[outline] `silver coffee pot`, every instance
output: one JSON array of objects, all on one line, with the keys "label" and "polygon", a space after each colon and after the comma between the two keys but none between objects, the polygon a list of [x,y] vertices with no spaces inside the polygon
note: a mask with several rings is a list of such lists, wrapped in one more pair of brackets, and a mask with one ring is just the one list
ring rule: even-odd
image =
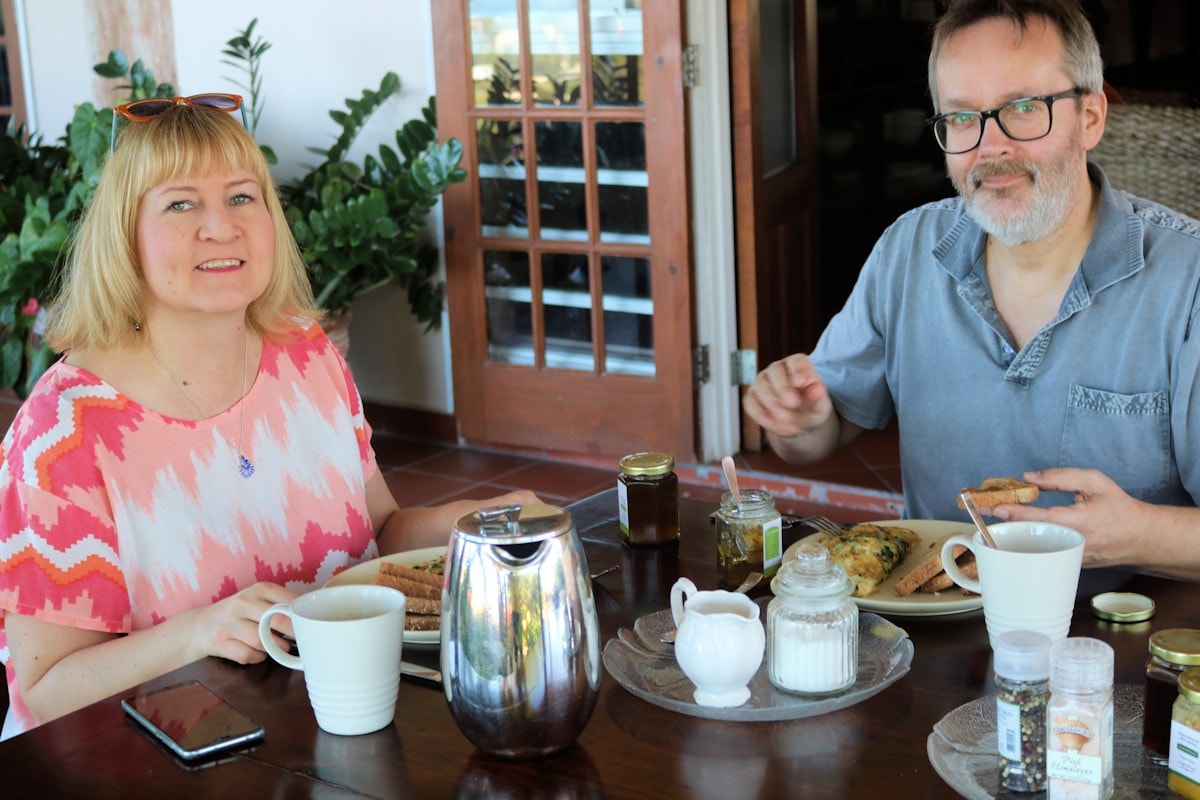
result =
[{"label": "silver coffee pot", "polygon": [[575,742],[594,710],[601,678],[599,628],[585,554],[570,513],[554,506],[534,504],[486,509],[462,517],[456,522],[448,550],[442,600],[440,663],[445,693],[453,718],[469,740],[485,753],[514,758],[537,758],[565,748]]}]

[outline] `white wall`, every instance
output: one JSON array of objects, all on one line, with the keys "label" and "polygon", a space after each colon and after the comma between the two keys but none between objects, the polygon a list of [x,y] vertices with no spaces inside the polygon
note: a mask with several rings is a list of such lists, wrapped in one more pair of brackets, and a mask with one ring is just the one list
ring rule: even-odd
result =
[{"label": "white wall", "polygon": [[[263,59],[265,110],[256,135],[280,156],[276,179],[287,180],[318,159],[304,148],[329,146],[339,130],[327,114],[330,109],[344,109],[345,97],[359,97],[364,87],[376,88],[388,69],[400,75],[403,94],[379,111],[360,135],[352,154],[356,159],[385,141],[394,144],[394,130],[418,113],[435,90],[429,3],[418,0],[345,0],[336,4],[323,0],[171,0],[178,90],[183,95],[215,90],[243,93],[232,81],[244,78],[240,72],[222,63],[222,46],[257,16],[256,34],[273,44]],[[447,323],[439,332],[425,334],[408,311],[405,298],[399,290],[384,289],[357,305],[352,330],[351,365],[363,396],[369,400],[439,412],[453,412]],[[31,124],[51,141],[61,137],[77,103],[100,100],[93,95],[92,31],[85,30],[84,0],[18,0],[24,20]],[[429,233],[440,242],[441,228],[439,217]],[[126,52],[132,61],[141,54]]]}]

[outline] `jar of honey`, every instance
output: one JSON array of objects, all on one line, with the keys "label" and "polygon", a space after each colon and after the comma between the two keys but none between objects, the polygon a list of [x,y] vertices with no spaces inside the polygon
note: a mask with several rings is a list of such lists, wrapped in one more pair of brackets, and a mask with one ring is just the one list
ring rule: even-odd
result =
[{"label": "jar of honey", "polygon": [[661,545],[677,540],[679,536],[679,514],[678,479],[674,472],[674,458],[666,453],[644,452],[624,456],[619,463],[620,472],[617,483],[620,528],[624,542],[631,546]]},{"label": "jar of honey", "polygon": [[1170,737],[1172,708],[1178,694],[1178,681],[1181,674],[1190,668],[1200,666],[1200,630],[1181,628],[1158,630],[1149,639],[1149,656],[1146,663],[1142,744],[1161,755],[1166,756]]}]

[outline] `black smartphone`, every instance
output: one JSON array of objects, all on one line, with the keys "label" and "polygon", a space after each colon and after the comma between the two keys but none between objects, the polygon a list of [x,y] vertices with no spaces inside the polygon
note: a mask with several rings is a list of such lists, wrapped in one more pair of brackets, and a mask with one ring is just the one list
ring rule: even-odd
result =
[{"label": "black smartphone", "polygon": [[129,717],[139,724],[180,758],[188,762],[209,758],[226,751],[264,740],[266,730],[239,712],[204,685],[195,680],[164,688],[136,693],[120,702]]}]

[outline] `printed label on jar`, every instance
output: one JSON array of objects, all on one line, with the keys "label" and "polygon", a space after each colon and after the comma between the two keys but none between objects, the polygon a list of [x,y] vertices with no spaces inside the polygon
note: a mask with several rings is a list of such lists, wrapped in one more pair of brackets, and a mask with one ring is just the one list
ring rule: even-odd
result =
[{"label": "printed label on jar", "polygon": [[625,483],[618,479],[617,486],[619,513],[619,523],[621,534],[625,539],[629,539],[629,520],[628,497],[627,488]]},{"label": "printed label on jar", "polygon": [[1021,757],[1020,709],[1018,705],[997,699],[997,730],[999,755],[1011,761],[1018,761]]},{"label": "printed label on jar", "polygon": [[1104,763],[1101,742],[1097,741],[1094,722],[1082,716],[1052,714],[1049,720],[1047,759],[1047,776],[1053,784],[1055,779],[1097,785],[1104,781]]},{"label": "printed label on jar", "polygon": [[774,575],[782,561],[782,524],[780,515],[764,522],[762,527],[763,533],[763,560],[764,572],[767,576]]},{"label": "printed label on jar", "polygon": [[1171,725],[1171,732],[1169,750],[1169,767],[1170,771],[1178,774],[1196,783],[1200,783],[1200,731],[1195,730],[1179,721],[1173,721]]}]

